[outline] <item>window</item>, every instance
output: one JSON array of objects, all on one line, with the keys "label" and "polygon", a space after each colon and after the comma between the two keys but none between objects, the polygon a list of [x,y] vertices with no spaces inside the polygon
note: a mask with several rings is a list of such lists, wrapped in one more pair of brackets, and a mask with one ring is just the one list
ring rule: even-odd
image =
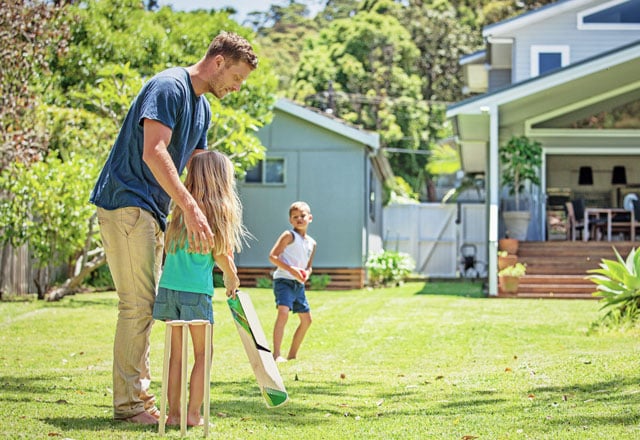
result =
[{"label": "window", "polygon": [[578,29],[607,30],[636,30],[640,29],[640,0],[614,0],[589,9],[578,14]]},{"label": "window", "polygon": [[553,46],[535,45],[531,47],[531,76],[534,77],[563,67],[569,64],[569,46]]},{"label": "window", "polygon": [[245,183],[272,184],[281,184],[285,183],[285,176],[284,174],[285,166],[283,158],[267,158],[261,161],[253,168],[247,171],[245,178]]}]

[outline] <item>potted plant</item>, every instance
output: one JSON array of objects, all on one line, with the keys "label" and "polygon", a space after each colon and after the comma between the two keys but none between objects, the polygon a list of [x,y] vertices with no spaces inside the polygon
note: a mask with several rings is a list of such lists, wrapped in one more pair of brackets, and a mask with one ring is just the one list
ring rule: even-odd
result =
[{"label": "potted plant", "polygon": [[509,188],[509,194],[514,196],[515,202],[515,211],[504,210],[503,215],[506,229],[510,231],[511,237],[520,240],[525,240],[530,218],[529,210],[520,210],[520,197],[528,180],[532,184],[540,185],[540,181],[538,172],[542,162],[542,148],[539,142],[530,140],[527,136],[513,136],[508,142],[499,149],[499,156],[501,164],[502,185]]},{"label": "potted plant", "polygon": [[501,270],[498,273],[500,293],[513,294],[517,293],[519,284],[519,279],[526,274],[526,264],[518,262]]},{"label": "potted plant", "polygon": [[505,252],[509,254],[516,255],[519,247],[519,243],[517,239],[512,238],[508,237],[508,230],[507,232],[507,237],[499,239],[498,246],[500,252]]},{"label": "potted plant", "polygon": [[499,251],[498,254],[498,269],[500,270],[504,269],[509,266],[516,264],[518,260],[518,256],[514,254],[511,254],[506,251]]}]

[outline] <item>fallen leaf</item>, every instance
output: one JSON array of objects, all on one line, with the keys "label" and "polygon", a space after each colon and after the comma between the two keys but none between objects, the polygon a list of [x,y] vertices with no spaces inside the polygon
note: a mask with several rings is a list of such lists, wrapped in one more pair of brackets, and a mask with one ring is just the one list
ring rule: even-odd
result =
[{"label": "fallen leaf", "polygon": [[513,357],[514,360],[517,360],[518,358],[517,354],[516,356],[515,354]]},{"label": "fallen leaf", "polygon": [[568,399],[567,395],[563,395],[562,398],[562,400],[566,402]]},{"label": "fallen leaf", "polygon": [[442,375],[438,375],[440,376],[436,376],[435,379],[435,380],[439,380],[444,379],[444,376]]},{"label": "fallen leaf", "polygon": [[218,412],[216,415],[217,417],[222,418],[226,418],[227,416],[227,414],[222,412]]},{"label": "fallen leaf", "polygon": [[504,371],[507,372],[512,372],[512,369],[510,367],[506,367]]},{"label": "fallen leaf", "polygon": [[346,377],[345,373],[341,373],[340,376],[341,379],[345,379]]},{"label": "fallen leaf", "polygon": [[469,435],[464,435],[462,438],[462,440],[473,440],[478,438],[477,436]]},{"label": "fallen leaf", "polygon": [[61,436],[61,434],[56,432],[49,432],[48,435],[49,437],[60,436]]},{"label": "fallen leaf", "polygon": [[381,406],[384,402],[384,399],[382,399],[377,402],[376,403],[377,406]]},{"label": "fallen leaf", "polygon": [[54,403],[61,404],[68,404],[68,401],[67,401],[63,399],[60,399],[58,400]]},{"label": "fallen leaf", "polygon": [[530,394],[529,393],[528,398],[531,400],[535,399],[535,395],[534,394]]},{"label": "fallen leaf", "polygon": [[297,373],[295,375],[294,381],[299,381],[299,379]]}]

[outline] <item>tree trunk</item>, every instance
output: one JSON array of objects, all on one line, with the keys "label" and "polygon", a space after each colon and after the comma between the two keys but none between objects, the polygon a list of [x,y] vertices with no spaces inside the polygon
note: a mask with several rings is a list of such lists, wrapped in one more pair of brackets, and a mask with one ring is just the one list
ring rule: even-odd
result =
[{"label": "tree trunk", "polygon": [[97,255],[72,276],[69,278],[60,286],[55,287],[48,292],[45,298],[48,301],[56,301],[69,294],[76,293],[84,280],[89,274],[106,263],[106,256],[101,248]]}]

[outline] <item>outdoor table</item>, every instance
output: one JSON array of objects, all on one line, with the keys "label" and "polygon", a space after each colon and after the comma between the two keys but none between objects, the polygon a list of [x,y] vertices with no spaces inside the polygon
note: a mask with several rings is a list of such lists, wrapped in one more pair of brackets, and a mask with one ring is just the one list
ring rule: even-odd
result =
[{"label": "outdoor table", "polygon": [[611,241],[612,237],[612,224],[613,215],[617,213],[628,213],[631,215],[630,226],[630,237],[633,242],[635,240],[634,213],[633,211],[629,211],[623,208],[606,208],[586,207],[584,215],[584,222],[583,241],[589,241],[589,221],[591,216],[599,216],[606,214],[607,237],[607,241]]}]

